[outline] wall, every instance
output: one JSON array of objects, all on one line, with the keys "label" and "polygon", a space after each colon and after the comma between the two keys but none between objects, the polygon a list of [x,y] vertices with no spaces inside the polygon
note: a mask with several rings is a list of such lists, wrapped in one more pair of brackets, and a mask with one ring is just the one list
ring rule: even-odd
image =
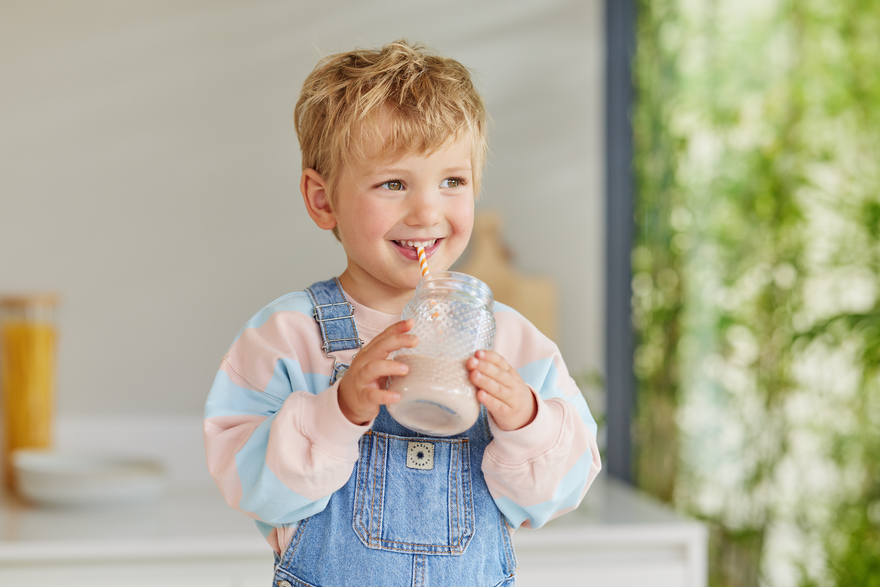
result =
[{"label": "wall", "polygon": [[602,134],[603,22],[599,0],[375,1],[116,1],[6,0],[0,10],[0,292],[49,289],[61,293],[58,408],[63,414],[199,412],[223,352],[246,319],[267,301],[344,270],[344,255],[332,236],[315,228],[304,212],[298,190],[300,160],[291,117],[298,90],[319,55],[359,46],[375,46],[401,37],[424,42],[476,70],[493,120],[482,205],[497,208],[504,214],[506,237],[520,270],[554,277],[560,287],[560,345],[573,373],[602,368]]}]

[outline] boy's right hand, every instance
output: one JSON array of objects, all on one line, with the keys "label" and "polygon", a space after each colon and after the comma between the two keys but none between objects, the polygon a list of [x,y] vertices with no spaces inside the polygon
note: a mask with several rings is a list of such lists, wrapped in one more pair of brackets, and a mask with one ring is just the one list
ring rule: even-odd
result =
[{"label": "boy's right hand", "polygon": [[381,405],[395,403],[401,399],[399,393],[384,389],[387,376],[403,376],[409,371],[407,365],[387,359],[391,353],[402,348],[413,347],[419,343],[416,336],[407,333],[414,325],[413,319],[409,319],[392,325],[376,337],[359,351],[341,380],[338,389],[338,400],[341,411],[349,421],[360,426],[367,424],[377,416]]}]

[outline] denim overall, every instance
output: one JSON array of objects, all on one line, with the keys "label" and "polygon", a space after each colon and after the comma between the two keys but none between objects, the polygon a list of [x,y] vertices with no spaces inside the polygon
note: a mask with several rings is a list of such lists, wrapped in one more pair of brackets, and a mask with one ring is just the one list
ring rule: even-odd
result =
[{"label": "denim overall", "polygon": [[[468,587],[514,586],[516,560],[508,526],[489,493],[481,471],[482,456],[491,438],[484,407],[477,422],[466,433],[446,438],[427,437],[410,430],[394,421],[383,406],[373,425],[359,442],[360,458],[347,484],[333,494],[323,511],[301,521],[282,556],[276,556],[275,587],[419,587],[423,586]],[[314,284],[307,289],[315,305],[315,316],[321,326],[325,353],[361,347],[352,309],[335,279]],[[348,367],[335,362],[331,382]]]}]

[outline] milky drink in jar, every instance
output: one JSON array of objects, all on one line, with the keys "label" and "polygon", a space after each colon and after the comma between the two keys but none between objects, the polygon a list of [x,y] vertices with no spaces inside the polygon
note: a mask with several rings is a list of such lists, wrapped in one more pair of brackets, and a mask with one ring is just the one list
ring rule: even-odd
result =
[{"label": "milky drink in jar", "polygon": [[409,365],[408,374],[402,377],[388,377],[388,388],[401,394],[401,401],[387,406],[390,415],[401,424],[414,431],[432,436],[450,436],[464,432],[476,422],[480,409],[476,396],[476,388],[470,383],[466,362],[478,349],[492,349],[495,332],[492,291],[485,283],[469,275],[452,271],[432,273],[423,276],[412,299],[403,310],[402,319],[412,318],[415,324],[410,332],[419,338],[417,347],[400,349],[393,356],[394,360]]}]

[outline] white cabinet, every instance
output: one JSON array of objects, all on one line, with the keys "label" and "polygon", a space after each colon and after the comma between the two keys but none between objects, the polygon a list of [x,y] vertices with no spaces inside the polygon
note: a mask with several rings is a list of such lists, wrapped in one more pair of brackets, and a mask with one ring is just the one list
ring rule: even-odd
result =
[{"label": "white cabinet", "polygon": [[536,530],[519,530],[513,535],[518,557],[518,587],[545,587],[549,585],[564,585],[568,587],[603,585],[618,587],[705,587],[707,579],[707,530],[702,524],[681,518],[668,509],[619,482],[600,475],[578,509]]}]

